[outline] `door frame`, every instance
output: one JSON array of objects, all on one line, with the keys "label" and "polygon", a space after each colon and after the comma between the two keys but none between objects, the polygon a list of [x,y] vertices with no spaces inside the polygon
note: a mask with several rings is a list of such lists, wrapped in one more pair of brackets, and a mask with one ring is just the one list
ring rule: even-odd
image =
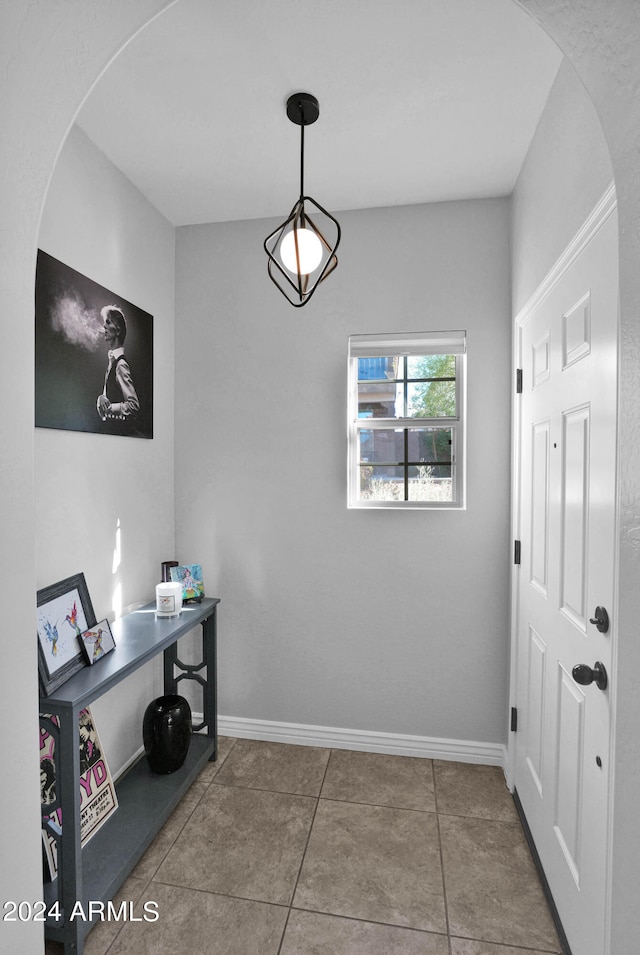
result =
[{"label": "door frame", "polygon": [[[513,349],[511,428],[512,432],[511,531],[513,542],[521,540],[521,445],[522,439],[521,406],[516,389],[517,369],[522,368],[522,327],[568,270],[588,243],[617,207],[615,185],[612,181],[584,223],[524,306],[513,318]],[[612,608],[612,661],[610,687],[611,706],[610,749],[608,765],[607,856],[605,923],[606,955],[610,949],[611,924],[614,799],[613,787],[616,733],[617,648],[618,644],[616,627],[619,592],[619,555],[617,547],[614,556],[614,604]],[[510,592],[510,653],[509,698],[506,757],[504,769],[508,788],[513,792],[515,788],[515,774],[517,731],[511,729],[511,708],[517,708],[517,679],[520,662],[518,648],[519,587],[519,566],[512,561]],[[619,465],[620,447],[616,441],[616,469],[615,540],[619,539],[620,520]],[[620,356],[620,311],[618,307],[618,369]],[[618,374],[618,396],[621,378]]]}]

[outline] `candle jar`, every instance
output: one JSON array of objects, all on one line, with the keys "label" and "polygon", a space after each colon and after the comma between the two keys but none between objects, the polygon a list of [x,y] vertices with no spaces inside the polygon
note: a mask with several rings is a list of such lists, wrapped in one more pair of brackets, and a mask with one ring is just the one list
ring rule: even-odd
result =
[{"label": "candle jar", "polygon": [[179,615],[182,609],[182,583],[169,581],[156,585],[156,617],[170,617]]}]

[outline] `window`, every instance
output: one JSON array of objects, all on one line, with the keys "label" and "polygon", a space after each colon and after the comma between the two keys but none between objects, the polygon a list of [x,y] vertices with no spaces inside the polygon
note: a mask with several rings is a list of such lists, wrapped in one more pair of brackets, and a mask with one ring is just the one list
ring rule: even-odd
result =
[{"label": "window", "polygon": [[349,430],[348,453],[349,507],[366,508],[464,508],[464,381],[466,342],[466,331],[447,331],[386,335],[354,335],[349,338]]}]

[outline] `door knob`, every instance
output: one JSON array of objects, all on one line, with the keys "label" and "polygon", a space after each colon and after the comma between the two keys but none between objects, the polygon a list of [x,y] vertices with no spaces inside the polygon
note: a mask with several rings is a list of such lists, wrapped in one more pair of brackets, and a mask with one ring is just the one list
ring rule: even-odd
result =
[{"label": "door knob", "polygon": [[609,628],[609,617],[606,609],[601,606],[597,606],[595,610],[594,617],[590,619],[590,623],[596,626],[599,632],[606,633]]},{"label": "door knob", "polygon": [[585,686],[595,682],[599,689],[605,690],[608,684],[608,679],[606,669],[602,663],[598,661],[594,665],[593,669],[586,664],[579,664],[573,667],[572,671],[572,675],[575,681],[580,684]]}]

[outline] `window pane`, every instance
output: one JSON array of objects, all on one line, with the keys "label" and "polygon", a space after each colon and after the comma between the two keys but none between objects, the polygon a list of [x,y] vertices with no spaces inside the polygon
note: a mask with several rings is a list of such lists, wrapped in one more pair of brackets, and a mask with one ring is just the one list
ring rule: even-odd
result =
[{"label": "window pane", "polygon": [[407,378],[455,378],[456,372],[455,355],[440,355],[407,356]]},{"label": "window pane", "polygon": [[360,463],[402,463],[404,459],[404,438],[402,430],[382,429],[380,430],[363,430],[359,432]]},{"label": "window pane", "polygon": [[448,465],[451,461],[452,447],[452,430],[448,428],[433,428],[415,429],[408,429],[408,459],[410,463],[420,464],[424,463],[433,465],[442,462]]},{"label": "window pane", "polygon": [[436,467],[425,465],[423,466],[409,468],[408,501],[452,501],[452,467],[441,465]]},{"label": "window pane", "polygon": [[404,497],[404,469],[400,467],[385,467],[363,466],[360,470],[360,491],[359,496],[360,500],[383,501],[402,501]]},{"label": "window pane", "polygon": [[[385,463],[393,465],[406,463],[416,465],[424,464],[433,466],[450,465],[452,458],[452,428],[423,428],[385,429],[360,429],[359,434],[359,462],[380,464]],[[406,438],[407,452],[405,457],[405,432]]]},{"label": "window pane", "polygon": [[398,362],[398,358],[393,356],[383,357],[358,358],[358,380],[363,381],[384,380],[396,378],[396,371]]},{"label": "window pane", "polygon": [[396,391],[397,385],[392,382],[384,383],[367,381],[358,385],[358,417],[395,417]]},{"label": "window pane", "polygon": [[436,381],[430,382],[408,383],[407,388],[407,412],[406,417],[457,417],[456,402],[456,386],[455,381]]}]

